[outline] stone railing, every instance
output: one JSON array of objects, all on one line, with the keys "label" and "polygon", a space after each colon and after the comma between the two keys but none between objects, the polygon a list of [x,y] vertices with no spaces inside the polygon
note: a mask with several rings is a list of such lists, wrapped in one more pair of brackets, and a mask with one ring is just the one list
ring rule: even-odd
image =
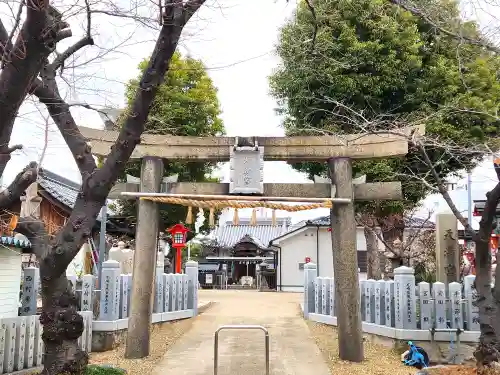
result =
[{"label": "stone railing", "polygon": [[[43,328],[39,320],[39,315],[31,315],[0,319],[0,374],[5,373],[38,367],[42,365],[44,347],[42,339]],[[90,352],[92,340],[92,312],[80,312],[84,321],[84,331],[79,340],[80,349]]]},{"label": "stone railing", "polygon": [[[463,342],[477,342],[479,335],[479,326],[478,309],[475,304],[476,293],[473,287],[475,276],[471,275],[464,278],[464,284],[454,282],[447,285],[437,281],[431,285],[425,282],[415,284],[414,269],[407,267],[399,267],[394,270],[394,281],[374,280],[368,280],[360,281],[360,302],[363,331],[372,334],[401,340],[450,341],[450,334],[456,334],[457,329],[461,330],[459,339]],[[305,318],[326,324],[337,325],[335,299],[335,287],[333,278],[323,277],[317,277],[317,269],[314,263],[305,264],[304,297],[303,310]]]},{"label": "stone railing", "polygon": [[[89,339],[91,344],[88,348],[94,351],[102,351],[111,349],[124,339],[128,325],[129,310],[131,296],[132,274],[120,274],[119,262],[112,260],[103,262],[101,291],[96,289],[96,278],[92,275],[84,275],[81,279],[81,288],[76,288],[77,281],[75,276],[68,276],[80,301],[80,310],[91,318],[89,325],[91,331]],[[154,289],[154,305],[151,319],[152,323],[158,323],[181,319],[190,318],[198,314],[198,263],[193,261],[187,261],[185,274],[163,274],[163,268],[158,268],[155,276]],[[29,267],[24,270],[21,304],[21,318],[35,316],[37,309],[36,302],[39,290],[39,268]]]}]

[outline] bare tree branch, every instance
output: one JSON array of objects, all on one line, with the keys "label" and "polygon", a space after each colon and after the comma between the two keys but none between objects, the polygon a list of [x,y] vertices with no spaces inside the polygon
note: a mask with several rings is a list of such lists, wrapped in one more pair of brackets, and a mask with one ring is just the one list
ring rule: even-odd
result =
[{"label": "bare tree branch", "polygon": [[86,31],[86,35],[78,41],[56,57],[52,63],[47,66],[47,69],[51,71],[55,71],[64,65],[65,60],[77,52],[81,49],[86,46],[94,45],[94,41],[91,35],[91,11],[89,1],[85,0],[86,8],[87,26]]},{"label": "bare tree branch", "polygon": [[[96,169],[90,174],[86,171],[82,176],[82,190],[77,199],[71,215],[67,223],[57,235],[53,243],[54,252],[48,255],[53,266],[52,277],[57,277],[63,273],[68,265],[78,252],[82,243],[89,237],[97,216],[113,184],[124,170],[126,162],[130,157],[135,147],[139,143],[149,111],[159,85],[163,80],[168,69],[170,60],[176,49],[183,28],[194,12],[203,4],[205,0],[192,0],[185,4],[177,0],[170,0],[165,8],[164,21],[154,50],[148,66],[142,77],[129,113],[125,120],[119,136],[106,160],[100,169]],[[81,140],[81,134],[76,128],[76,132],[66,133],[68,145],[77,139]],[[90,147],[87,154],[90,155]],[[69,107],[64,110],[69,111]]]},{"label": "bare tree branch", "polygon": [[40,220],[33,217],[21,217],[18,221],[15,231],[22,234],[26,236],[31,243],[32,244],[32,248],[39,262],[46,257],[46,250],[49,248],[50,238],[46,231],[44,223]]},{"label": "bare tree branch", "polygon": [[19,200],[21,196],[24,192],[32,183],[36,181],[37,175],[37,170],[38,166],[36,162],[31,162],[15,177],[14,181],[10,184],[8,188],[0,192],[0,209],[6,209],[10,207]]},{"label": "bare tree branch", "polygon": [[37,79],[33,88],[33,93],[37,96],[41,103],[45,104],[50,115],[57,126],[74,157],[76,163],[83,178],[84,176],[88,177],[97,167],[94,159],[91,153],[91,149],[84,138],[81,134],[75,121],[70,111],[70,107],[61,97],[57,89],[57,85],[54,78],[45,84],[41,81]]},{"label": "bare tree branch", "polygon": [[[67,24],[55,18],[55,10],[49,6],[49,0],[26,0],[27,12],[26,19],[14,45],[8,52],[11,59],[5,60],[5,66],[0,73],[0,101],[2,105],[2,115],[0,119],[0,153],[5,154],[12,132],[14,121],[34,78],[38,75],[47,56],[54,50],[56,42],[54,33],[63,29]],[[0,176],[2,175],[8,161],[3,160],[0,164]],[[3,46],[9,45],[9,36],[0,42]],[[5,37],[3,24],[0,31],[0,37]],[[4,51],[3,56],[7,54],[4,46]]]}]

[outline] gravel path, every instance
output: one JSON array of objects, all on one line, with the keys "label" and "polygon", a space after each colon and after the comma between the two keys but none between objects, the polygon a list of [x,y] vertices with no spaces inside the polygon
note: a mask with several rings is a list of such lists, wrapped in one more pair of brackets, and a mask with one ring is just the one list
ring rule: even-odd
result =
[{"label": "gravel path", "polygon": [[[190,330],[171,346],[166,354],[153,370],[152,375],[213,375],[214,333],[219,326],[231,324],[250,324],[261,325],[269,329],[270,341],[271,375],[331,375],[320,351],[316,345],[305,322],[299,314],[298,305],[303,295],[291,293],[261,293],[254,291],[200,291],[199,299],[215,301],[215,305],[196,318]],[[219,337],[219,375],[264,375],[264,334],[260,331],[222,331]]]}]

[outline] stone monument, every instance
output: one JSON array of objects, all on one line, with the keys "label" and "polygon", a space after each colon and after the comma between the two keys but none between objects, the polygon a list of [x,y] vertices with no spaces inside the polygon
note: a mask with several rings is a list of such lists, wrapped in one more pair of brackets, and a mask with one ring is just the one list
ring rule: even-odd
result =
[{"label": "stone monument", "polygon": [[460,254],[458,244],[458,229],[456,216],[449,212],[441,212],[436,215],[436,280],[447,285],[452,282],[456,282],[460,281]]}]

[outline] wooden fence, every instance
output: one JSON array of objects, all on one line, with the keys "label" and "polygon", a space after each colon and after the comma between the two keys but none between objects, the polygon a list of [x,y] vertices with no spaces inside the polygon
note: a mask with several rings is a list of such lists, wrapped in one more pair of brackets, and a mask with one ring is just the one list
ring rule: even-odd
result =
[{"label": "wooden fence", "polygon": [[[442,331],[436,334],[436,340],[449,340],[451,332],[459,329],[467,332],[462,333],[462,341],[476,341],[479,334],[479,322],[478,309],[475,303],[477,291],[473,288],[475,276],[471,275],[465,277],[463,284],[456,282],[446,285],[440,282],[436,282],[431,285],[427,282],[415,283],[414,269],[408,267],[399,267],[394,270],[394,281],[377,280],[366,280],[360,281],[360,306],[364,332],[371,333],[402,339],[429,340],[432,328]],[[335,285],[333,278],[325,277],[317,277],[317,270],[315,264],[310,263],[305,266],[304,295],[303,309],[305,318],[328,324],[336,325]]]}]

